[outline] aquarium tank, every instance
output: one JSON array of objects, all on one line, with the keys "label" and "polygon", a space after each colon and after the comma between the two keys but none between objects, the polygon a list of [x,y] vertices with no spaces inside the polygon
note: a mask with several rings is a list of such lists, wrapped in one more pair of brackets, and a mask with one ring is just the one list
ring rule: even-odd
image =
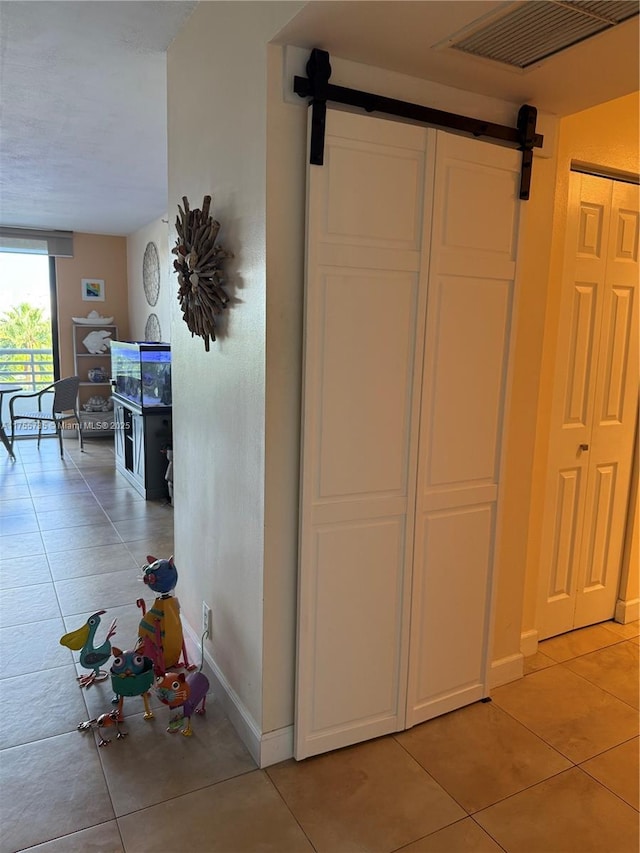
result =
[{"label": "aquarium tank", "polygon": [[112,382],[115,394],[119,397],[135,404],[143,409],[148,408],[168,407],[172,406],[171,387],[171,349],[168,343],[126,342],[113,340],[111,344],[111,356]]}]

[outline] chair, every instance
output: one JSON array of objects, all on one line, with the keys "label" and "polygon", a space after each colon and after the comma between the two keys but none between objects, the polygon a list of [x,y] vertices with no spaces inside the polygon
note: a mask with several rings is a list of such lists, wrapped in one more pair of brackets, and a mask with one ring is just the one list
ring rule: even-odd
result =
[{"label": "chair", "polygon": [[[57,381],[38,392],[27,394],[17,394],[12,397],[9,403],[11,424],[11,446],[13,447],[15,431],[15,422],[23,420],[38,422],[38,448],[40,444],[43,423],[54,423],[60,446],[61,457],[65,456],[63,450],[62,424],[69,420],[75,420],[78,425],[78,431],[81,451],[83,451],[83,435],[77,407],[77,399],[79,384],[79,376],[74,376]],[[37,398],[39,411],[15,414],[14,409],[14,402],[29,398]],[[52,394],[51,410],[43,411],[43,398],[45,394]]]}]

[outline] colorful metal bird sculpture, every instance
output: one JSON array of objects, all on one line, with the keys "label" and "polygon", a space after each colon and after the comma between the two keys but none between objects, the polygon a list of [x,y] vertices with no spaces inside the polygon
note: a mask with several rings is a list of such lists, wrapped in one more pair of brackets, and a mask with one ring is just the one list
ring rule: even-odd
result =
[{"label": "colorful metal bird sculpture", "polygon": [[104,713],[97,717],[80,723],[77,727],[78,731],[82,732],[92,730],[97,730],[99,737],[98,747],[102,747],[111,743],[110,739],[105,738],[101,731],[109,727],[115,726],[117,740],[127,736],[126,732],[120,731],[119,726],[120,721],[118,709],[113,711]]},{"label": "colorful metal bird sculpture", "polygon": [[142,580],[157,596],[151,609],[147,612],[144,600],[139,598],[136,603],[142,610],[142,618],[139,624],[137,650],[153,660],[156,676],[164,675],[169,668],[181,666],[191,671],[196,667],[189,663],[180,616],[180,606],[177,597],[171,594],[177,584],[178,574],[172,556],[167,560],[147,555],[148,564],[144,566]]},{"label": "colorful metal bird sculpture", "polygon": [[59,643],[73,650],[80,650],[80,665],[92,671],[89,675],[78,676],[79,687],[89,687],[92,683],[102,681],[108,677],[108,673],[100,669],[109,659],[112,653],[110,639],[115,632],[116,620],[111,623],[105,640],[99,647],[94,647],[93,642],[96,631],[101,622],[100,617],[107,611],[101,610],[91,615],[85,624],[80,628],[63,636]]},{"label": "colorful metal bird sculpture", "polygon": [[150,587],[153,591],[162,595],[169,595],[177,585],[178,575],[172,556],[168,559],[158,559],[151,555],[147,555],[147,559],[148,563],[143,567],[143,574],[142,579],[144,583]]},{"label": "colorful metal bird sculpture", "polygon": [[122,651],[114,646],[113,652],[115,656],[111,669],[111,684],[116,697],[113,702],[118,704],[117,712],[119,722],[123,719],[122,711],[124,696],[142,696],[145,710],[143,717],[146,720],[154,719],[154,715],[149,705],[149,693],[154,681],[153,660],[133,650]]}]

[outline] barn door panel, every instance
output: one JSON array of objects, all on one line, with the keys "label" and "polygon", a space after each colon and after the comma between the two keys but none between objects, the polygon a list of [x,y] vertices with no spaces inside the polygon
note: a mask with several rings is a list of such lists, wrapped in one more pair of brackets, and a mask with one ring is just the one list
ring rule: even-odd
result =
[{"label": "barn door panel", "polygon": [[400,729],[478,698],[486,692],[494,537],[518,222],[519,157],[516,152],[393,122],[328,111],[324,167],[309,171],[299,598],[296,754],[297,759]]},{"label": "barn door panel", "polygon": [[494,542],[518,231],[519,158],[516,152],[439,132],[437,141],[436,172],[421,420],[415,530],[407,725],[412,725],[476,700],[487,693]]},{"label": "barn door panel", "polygon": [[423,350],[426,276],[422,258],[428,255],[429,213],[424,204],[425,183],[431,184],[432,159],[427,146],[434,131],[331,110],[327,114],[324,167],[309,166],[305,345],[300,548],[296,757],[300,758],[404,728],[408,626],[408,587],[410,581],[419,405],[416,382]]}]

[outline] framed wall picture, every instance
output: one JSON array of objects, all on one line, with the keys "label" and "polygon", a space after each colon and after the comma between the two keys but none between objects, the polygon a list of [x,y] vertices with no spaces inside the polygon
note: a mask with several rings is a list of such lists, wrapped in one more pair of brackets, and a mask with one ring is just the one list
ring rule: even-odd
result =
[{"label": "framed wall picture", "polygon": [[82,299],[85,301],[105,301],[105,284],[104,280],[92,279],[81,279],[82,293]]}]

